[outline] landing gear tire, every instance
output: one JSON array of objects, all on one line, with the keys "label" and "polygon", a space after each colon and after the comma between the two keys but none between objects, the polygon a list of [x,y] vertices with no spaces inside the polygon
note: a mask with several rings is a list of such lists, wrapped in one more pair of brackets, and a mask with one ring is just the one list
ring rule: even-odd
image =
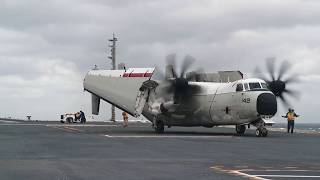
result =
[{"label": "landing gear tire", "polygon": [[257,128],[256,132],[256,136],[259,137],[266,137],[268,134],[268,130],[266,128],[262,127],[263,128]]},{"label": "landing gear tire", "polygon": [[237,134],[242,135],[245,133],[246,129],[245,125],[236,125],[236,130]]},{"label": "landing gear tire", "polygon": [[255,133],[257,137],[260,137],[261,135],[261,131],[258,129],[257,128]]},{"label": "landing gear tire", "polygon": [[160,134],[161,133],[165,132],[164,131],[164,122],[160,120],[157,120],[155,124],[155,128],[154,126],[155,130],[155,132]]},{"label": "landing gear tire", "polygon": [[266,128],[262,128],[262,137],[266,137],[268,134],[268,130]]},{"label": "landing gear tire", "polygon": [[72,123],[73,122],[73,118],[72,117],[68,117],[67,119],[66,117],[66,121],[69,123]]}]

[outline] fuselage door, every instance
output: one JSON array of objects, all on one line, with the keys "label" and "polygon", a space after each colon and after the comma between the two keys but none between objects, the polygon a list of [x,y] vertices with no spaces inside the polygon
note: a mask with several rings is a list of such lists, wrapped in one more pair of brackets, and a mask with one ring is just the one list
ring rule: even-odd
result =
[{"label": "fuselage door", "polygon": [[235,97],[235,101],[236,107],[238,114],[237,113],[238,118],[243,119],[247,118],[246,117],[247,109],[247,104],[250,103],[251,99],[246,95],[246,91],[250,88],[249,87],[247,83],[239,83],[238,85],[237,83],[236,93],[234,97]]},{"label": "fuselage door", "polygon": [[158,85],[157,81],[149,80],[143,83],[139,90],[139,92],[136,99],[135,109],[134,116],[137,117],[142,113],[144,107],[147,100],[148,99],[150,90],[151,90],[157,87]]}]

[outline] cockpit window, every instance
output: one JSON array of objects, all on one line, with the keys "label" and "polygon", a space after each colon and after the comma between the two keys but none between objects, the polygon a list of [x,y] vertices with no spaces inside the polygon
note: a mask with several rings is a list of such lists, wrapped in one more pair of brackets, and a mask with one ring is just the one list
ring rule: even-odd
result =
[{"label": "cockpit window", "polygon": [[249,87],[248,83],[244,83],[244,87],[246,91],[249,91]]},{"label": "cockpit window", "polygon": [[249,83],[250,90],[261,89],[260,83],[256,82],[258,83]]},{"label": "cockpit window", "polygon": [[267,84],[265,83],[261,83],[262,88],[265,89],[269,89]]},{"label": "cockpit window", "polygon": [[243,91],[243,85],[241,84],[237,84],[236,91],[239,92],[239,91]]}]

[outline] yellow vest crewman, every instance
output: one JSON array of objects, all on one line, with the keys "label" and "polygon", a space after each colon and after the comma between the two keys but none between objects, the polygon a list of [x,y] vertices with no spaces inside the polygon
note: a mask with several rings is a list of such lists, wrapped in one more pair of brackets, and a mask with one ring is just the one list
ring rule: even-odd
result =
[{"label": "yellow vest crewman", "polygon": [[124,127],[127,127],[128,125],[128,113],[124,111],[122,114],[124,122]]},{"label": "yellow vest crewman", "polygon": [[288,122],[287,131],[287,133],[289,133],[291,129],[291,133],[293,133],[294,127],[294,122],[297,116],[298,117],[300,116],[298,115],[294,112],[294,109],[289,108],[288,112],[287,112],[286,116],[282,116],[282,117],[287,118]]}]

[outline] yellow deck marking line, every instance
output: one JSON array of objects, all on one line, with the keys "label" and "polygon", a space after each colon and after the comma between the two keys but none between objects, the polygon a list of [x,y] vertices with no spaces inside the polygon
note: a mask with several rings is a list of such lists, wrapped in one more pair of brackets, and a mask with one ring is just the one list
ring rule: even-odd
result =
[{"label": "yellow deck marking line", "polygon": [[49,127],[64,131],[73,133],[78,132],[78,133],[81,132],[85,132],[83,131],[78,129],[72,128],[72,129],[68,127],[63,127],[51,126]]},{"label": "yellow deck marking line", "polygon": [[74,131],[81,132],[85,132],[82,130],[70,127],[64,127],[62,128],[68,129]]},{"label": "yellow deck marking line", "polygon": [[64,131],[69,132],[73,132],[74,134],[74,131],[69,130],[62,127],[51,126],[53,127],[50,128],[52,128]]}]

